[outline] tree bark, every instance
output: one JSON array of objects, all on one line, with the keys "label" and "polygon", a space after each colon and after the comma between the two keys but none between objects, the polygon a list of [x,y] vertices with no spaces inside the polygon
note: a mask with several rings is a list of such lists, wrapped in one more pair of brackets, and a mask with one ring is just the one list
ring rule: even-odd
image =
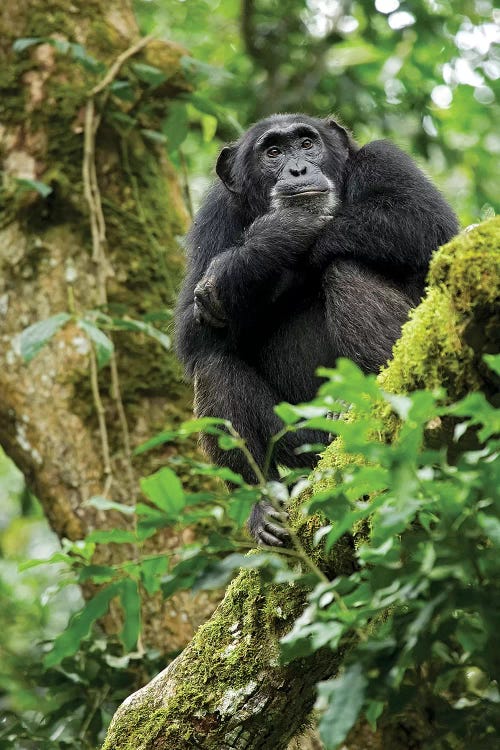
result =
[{"label": "tree bark", "polygon": [[[185,51],[174,44],[151,40],[125,61],[116,75],[140,87],[130,63],[140,62],[159,67],[166,79],[159,88],[141,90],[149,105],[148,118],[122,135],[107,121],[106,90],[94,96],[96,116],[102,115],[90,164],[95,164],[106,235],[95,254],[86,182],[83,168],[88,94],[106,72],[90,72],[68,53],[60,52],[50,43],[37,44],[16,54],[12,47],[16,39],[34,37],[77,43],[109,69],[118,56],[140,40],[129,0],[17,0],[0,6],[0,158],[4,176],[0,199],[0,445],[22,471],[28,483],[41,502],[51,525],[60,538],[79,539],[92,529],[125,524],[122,514],[105,513],[84,504],[90,497],[108,492],[111,499],[133,503],[138,493],[137,477],[164,463],[170,448],[161,455],[131,460],[130,449],[167,426],[187,418],[191,412],[191,391],[183,382],[179,362],[148,336],[127,332],[113,333],[119,394],[109,366],[98,375],[98,394],[92,387],[92,351],[82,330],[70,322],[27,366],[16,353],[16,336],[27,326],[64,310],[79,314],[103,304],[122,307],[132,318],[148,313],[160,313],[172,307],[183,268],[183,256],[175,237],[185,232],[188,219],[179,182],[164,149],[144,137],[144,129],[154,129],[167,112],[171,101],[190,88],[182,73],[181,58]],[[213,606],[208,598],[183,595],[166,604],[154,596],[143,602],[144,643],[168,652],[182,647]],[[98,551],[99,563],[115,563],[134,552],[121,545],[108,545]],[[159,551],[178,545],[179,540],[163,533],[150,542]],[[45,199],[35,190],[21,180],[39,180],[53,190]],[[109,629],[117,629],[118,612],[106,622]],[[106,463],[102,418],[111,459]]]},{"label": "tree bark", "polygon": [[[282,750],[303,728],[315,699],[315,681],[332,677],[342,660],[342,653],[318,653],[313,657],[282,666],[278,662],[279,640],[303,609],[304,593],[296,586],[279,586],[263,591],[256,572],[245,570],[234,580],[211,620],[201,627],[182,654],[145,687],[129,697],[116,712],[102,750],[157,750],[199,748],[207,750]],[[457,238],[437,252],[432,263],[428,293],[404,328],[392,361],[379,378],[385,389],[394,392],[444,385],[451,399],[459,398],[468,392],[480,388],[488,392],[495,386],[481,356],[498,348],[494,325],[498,325],[500,219],[495,219]],[[416,714],[388,724],[375,735],[360,722],[347,742],[350,748],[425,748],[429,741],[429,721]],[[352,550],[348,544],[335,550],[335,576],[350,570]],[[338,465],[344,460],[338,444],[333,443],[322,458],[325,467]],[[388,437],[394,429],[393,420],[387,420]]]}]

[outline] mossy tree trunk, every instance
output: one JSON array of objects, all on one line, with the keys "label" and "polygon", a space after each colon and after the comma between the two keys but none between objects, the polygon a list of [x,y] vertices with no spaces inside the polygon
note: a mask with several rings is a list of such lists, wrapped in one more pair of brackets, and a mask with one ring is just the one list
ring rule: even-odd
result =
[{"label": "mossy tree trunk", "polygon": [[[185,750],[195,747],[211,750],[282,750],[303,727],[314,701],[314,683],[333,676],[342,659],[342,654],[319,654],[284,667],[278,663],[279,640],[302,610],[303,594],[297,588],[277,587],[264,593],[256,572],[244,571],[234,580],[210,621],[200,628],[186,650],[148,685],[128,698],[116,712],[103,750]],[[500,219],[496,219],[454,239],[437,253],[432,264],[428,294],[413,314],[395,348],[393,361],[379,377],[386,390],[397,392],[419,387],[444,385],[452,399],[481,387],[488,391],[492,385],[481,354],[494,350],[498,320]],[[392,750],[425,749],[432,734],[429,715],[423,716],[416,711],[386,725],[375,735],[359,724],[349,738],[348,748],[388,748]],[[337,576],[350,569],[352,549],[348,545],[336,551]],[[322,458],[326,467],[342,461],[338,447],[333,443]],[[388,435],[394,427],[393,419],[387,425]]]},{"label": "mossy tree trunk", "polygon": [[[41,502],[53,529],[61,538],[80,539],[91,529],[124,524],[123,515],[106,515],[84,502],[108,488],[110,498],[126,503],[137,499],[137,477],[154,470],[166,455],[131,462],[126,436],[125,419],[132,448],[159,430],[188,417],[191,412],[191,395],[175,358],[152,339],[129,331],[113,333],[121,400],[112,386],[109,366],[99,372],[99,398],[91,389],[91,348],[81,329],[70,323],[27,365],[16,353],[15,336],[27,326],[66,310],[80,315],[106,301],[134,318],[171,309],[183,268],[183,257],[175,237],[185,232],[188,219],[179,182],[163,147],[143,137],[143,131],[167,115],[171,101],[190,88],[181,71],[182,48],[152,39],[122,64],[118,76],[140,89],[141,81],[134,77],[133,63],[140,62],[159,67],[165,79],[154,91],[142,83],[142,99],[146,99],[148,119],[122,134],[108,124],[109,104],[101,114],[106,90],[95,96],[95,109],[102,115],[92,156],[105,226],[98,259],[92,249],[94,238],[82,170],[88,94],[120,54],[138,42],[139,35],[129,0],[20,0],[0,3],[0,158],[3,175],[0,199],[0,445],[23,472],[28,484]],[[159,597],[144,601],[145,644],[170,651],[184,645],[212,607],[207,601],[186,596],[164,604]],[[89,71],[70,55],[45,42],[14,53],[15,39],[32,37],[77,43],[106,67],[100,72]],[[122,546],[109,545],[98,552],[101,563],[120,561],[119,555],[133,553]],[[109,468],[103,455],[98,413],[101,399],[110,453]],[[179,542],[165,535],[151,543],[160,551]],[[32,186],[33,179],[47,184],[53,191],[44,199]],[[118,625],[110,617],[106,624],[112,629]]]}]

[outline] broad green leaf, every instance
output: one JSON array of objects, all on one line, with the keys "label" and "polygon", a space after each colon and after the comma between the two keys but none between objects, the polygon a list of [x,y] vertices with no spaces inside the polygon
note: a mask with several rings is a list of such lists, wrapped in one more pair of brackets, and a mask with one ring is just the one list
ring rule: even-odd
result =
[{"label": "broad green leaf", "polygon": [[377,700],[370,700],[365,711],[365,715],[368,722],[373,730],[376,730],[377,720],[381,715],[383,711],[385,703]]},{"label": "broad green leaf", "polygon": [[494,371],[498,375],[500,375],[500,354],[492,355],[494,354],[485,354],[483,357],[484,361],[487,363],[488,367]]},{"label": "broad green leaf", "polygon": [[37,192],[44,198],[48,197],[53,191],[52,187],[41,181],[33,179],[23,178],[17,178],[16,182],[21,189],[26,191],[33,190]]},{"label": "broad green leaf", "polygon": [[205,143],[211,142],[215,136],[217,130],[218,124],[217,118],[211,115],[204,114],[201,119],[203,139]]},{"label": "broad green leaf", "polygon": [[163,431],[154,437],[139,446],[134,450],[134,454],[137,455],[159,446],[167,442],[171,442],[178,439],[186,438],[195,433],[204,432],[211,434],[220,435],[224,434],[222,427],[228,425],[227,420],[207,417],[187,421],[182,423],[176,430]]},{"label": "broad green leaf", "polygon": [[168,151],[171,152],[177,149],[187,136],[189,128],[187,109],[185,104],[178,102],[170,103],[168,115],[162,122],[162,133],[166,136],[168,144]]},{"label": "broad green leaf", "polygon": [[168,558],[164,555],[158,555],[158,556],[147,558],[141,561],[140,569],[141,579],[144,587],[149,595],[155,593],[159,590],[161,583],[161,578],[168,568]]},{"label": "broad green leaf", "polygon": [[322,713],[319,725],[320,736],[327,750],[335,750],[344,740],[357,719],[363,704],[365,689],[367,685],[367,680],[363,673],[361,664],[356,663],[346,669],[337,679],[318,683],[318,697],[316,706]]},{"label": "broad green leaf", "polygon": [[143,63],[133,63],[131,66],[134,72],[140,80],[151,86],[156,87],[160,85],[167,80],[167,76],[159,68]]},{"label": "broad green leaf", "polygon": [[143,492],[155,506],[166,513],[169,517],[173,519],[177,518],[185,506],[185,495],[180,481],[174,472],[169,467],[165,467],[154,474],[148,477],[141,479],[140,485]]},{"label": "broad green leaf", "polygon": [[121,632],[120,637],[127,651],[133,650],[136,646],[141,627],[141,605],[137,582],[129,578],[126,578],[119,582],[119,590],[120,600],[124,613],[124,624]]},{"label": "broad green leaf", "polygon": [[106,66],[101,62],[88,53],[84,46],[73,42],[70,46],[72,55],[75,60],[87,70],[94,73],[102,73],[106,70]]},{"label": "broad green leaf", "polygon": [[216,104],[208,99],[197,94],[192,93],[188,95],[187,99],[198,111],[212,116],[218,119],[219,115],[219,110]]},{"label": "broad green leaf", "polygon": [[19,348],[20,354],[26,362],[30,362],[50,340],[60,328],[64,326],[72,317],[67,313],[59,313],[43,321],[40,321],[28,327],[14,339],[14,346]]},{"label": "broad green leaf", "polygon": [[171,347],[171,341],[170,337],[148,322],[122,317],[124,318],[112,318],[111,321],[112,325],[118,329],[129,330],[143,333],[155,339],[168,351]]},{"label": "broad green leaf", "polygon": [[20,38],[16,40],[13,44],[12,48],[14,52],[18,53],[22,52],[26,49],[34,45],[37,45],[45,41],[44,38],[34,37],[32,38]]},{"label": "broad green leaf", "polygon": [[114,346],[112,341],[92,322],[86,319],[78,319],[78,325],[88,336],[94,345],[95,349],[98,367],[100,368],[109,363],[111,357],[114,351]]},{"label": "broad green leaf", "polygon": [[374,62],[384,57],[384,52],[375,46],[364,42],[355,43],[348,41],[332,45],[329,60],[335,68],[343,68],[356,66]]},{"label": "broad green leaf", "polygon": [[79,584],[90,580],[99,584],[107,582],[113,579],[116,575],[116,571],[113,567],[97,565],[87,565],[80,570],[78,577]]},{"label": "broad green leaf", "polygon": [[82,640],[89,634],[92,624],[107,612],[110,602],[119,592],[119,583],[115,583],[102,589],[91,599],[85,605],[81,611],[73,615],[65,631],[55,639],[53,649],[44,657],[44,664],[46,668],[59,664],[64,658],[70,656],[76,652]]},{"label": "broad green leaf", "polygon": [[70,566],[75,562],[75,558],[72,556],[61,552],[57,552],[48,558],[38,559],[29,559],[19,564],[18,568],[20,572],[22,572],[41,565],[57,563],[63,563]]},{"label": "broad green leaf", "polygon": [[128,80],[115,80],[110,86],[111,93],[121,100],[129,102],[135,101],[136,96],[135,92],[133,88]]},{"label": "broad green leaf", "polygon": [[294,424],[301,419],[302,416],[296,407],[288,403],[284,402],[275,406],[274,410],[278,417],[283,421],[285,425],[290,425]]},{"label": "broad green leaf", "polygon": [[500,518],[480,512],[477,517],[478,523],[485,533],[496,547],[500,547]]},{"label": "broad green leaf", "polygon": [[125,543],[137,543],[137,538],[133,531],[122,529],[111,529],[109,530],[96,530],[90,533],[86,538],[86,542],[103,543],[116,543],[120,544]]},{"label": "broad green leaf", "polygon": [[286,567],[286,563],[281,557],[265,552],[253,554],[232,553],[222,560],[209,562],[195,580],[192,587],[193,591],[202,590],[211,590],[220,588],[226,585],[228,582],[239,569],[261,569],[267,567],[275,571],[282,569]]}]

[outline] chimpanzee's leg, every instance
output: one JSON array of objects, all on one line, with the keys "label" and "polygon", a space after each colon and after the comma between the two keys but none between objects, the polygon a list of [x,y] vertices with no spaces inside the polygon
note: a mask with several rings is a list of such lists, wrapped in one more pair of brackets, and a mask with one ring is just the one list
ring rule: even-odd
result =
[{"label": "chimpanzee's leg", "polygon": [[[282,423],[273,411],[273,407],[279,400],[270,387],[253,368],[232,354],[206,356],[202,362],[197,364],[195,382],[195,414],[199,417],[211,416],[227,419],[244,440],[259,468],[263,468],[270,438],[282,428]],[[286,516],[269,503],[261,502],[254,506],[249,522],[250,531],[256,540],[265,544],[282,545],[288,534],[279,524]],[[256,475],[242,451],[234,450],[225,451],[219,447],[217,436],[202,434],[201,444],[205,452],[214,463],[228,467],[242,475],[246,482],[254,485],[257,481]],[[270,468],[268,479],[279,478],[275,463]]]}]

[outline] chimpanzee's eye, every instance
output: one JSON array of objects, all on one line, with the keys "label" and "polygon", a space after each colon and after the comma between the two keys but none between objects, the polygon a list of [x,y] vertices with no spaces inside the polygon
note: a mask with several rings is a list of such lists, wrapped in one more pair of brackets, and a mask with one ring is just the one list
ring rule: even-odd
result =
[{"label": "chimpanzee's eye", "polygon": [[301,144],[302,148],[307,149],[311,149],[313,146],[313,142],[309,139],[304,139]]},{"label": "chimpanzee's eye", "polygon": [[281,155],[281,151],[278,147],[274,146],[269,148],[268,148],[266,152],[267,156],[271,158],[275,158]]}]

